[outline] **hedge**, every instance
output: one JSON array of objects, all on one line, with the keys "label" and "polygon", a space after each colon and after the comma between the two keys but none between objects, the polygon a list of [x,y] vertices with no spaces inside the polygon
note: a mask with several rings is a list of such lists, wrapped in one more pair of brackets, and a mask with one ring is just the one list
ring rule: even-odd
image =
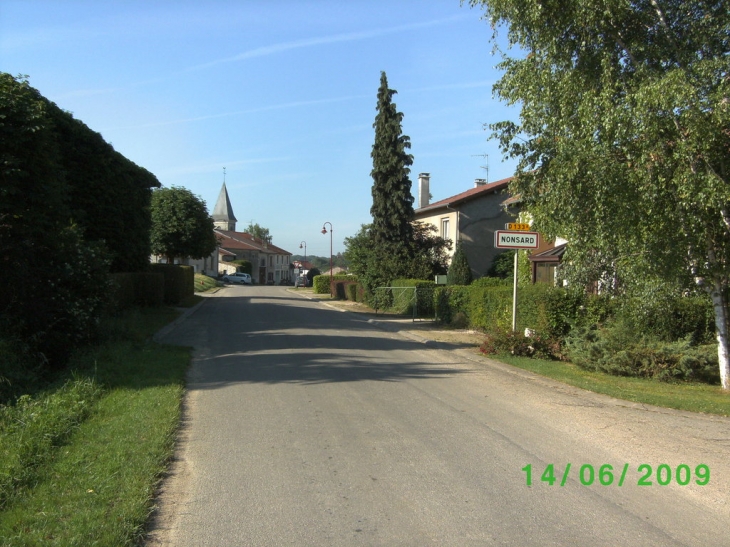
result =
[{"label": "hedge", "polygon": [[[566,335],[574,325],[601,321],[608,315],[611,301],[605,297],[586,295],[576,291],[572,291],[544,284],[536,284],[518,288],[517,330],[522,331],[527,328],[541,332],[552,337],[561,337]],[[485,331],[500,329],[511,329],[513,288],[508,286],[487,286],[476,282],[469,286],[441,286],[436,288],[434,299],[436,310],[436,317],[443,322],[449,323],[464,315],[468,326]]]},{"label": "hedge", "polygon": [[164,277],[164,303],[168,305],[179,305],[184,299],[194,296],[194,267],[182,265],[158,264],[152,264],[151,268],[153,272],[162,273]]},{"label": "hedge", "polygon": [[395,279],[392,283],[392,287],[389,292],[391,301],[389,309],[395,313],[411,315],[415,314],[420,317],[434,317],[434,291],[436,287],[435,282],[415,279]]},{"label": "hedge", "polygon": [[165,289],[165,276],[159,272],[130,272],[111,274],[112,284],[112,289],[110,297],[111,312],[115,313],[136,306],[160,306],[164,303]]},{"label": "hedge", "polygon": [[[313,291],[316,294],[338,294],[337,283],[350,282],[357,282],[357,277],[353,275],[341,274],[333,276],[324,274],[315,276],[312,281]],[[339,290],[341,294],[340,298],[345,299],[346,297],[346,292],[343,286],[343,288]],[[332,289],[330,286],[330,277],[333,285]]]}]

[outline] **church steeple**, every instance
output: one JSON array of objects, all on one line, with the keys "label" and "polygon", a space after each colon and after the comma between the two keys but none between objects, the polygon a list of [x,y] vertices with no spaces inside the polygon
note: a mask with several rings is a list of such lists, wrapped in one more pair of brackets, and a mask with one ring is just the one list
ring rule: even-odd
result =
[{"label": "church steeple", "polygon": [[224,170],[224,181],[216,204],[213,213],[212,217],[214,221],[214,225],[216,229],[235,231],[235,228],[237,219],[235,218],[227,191],[225,181],[225,167]]}]

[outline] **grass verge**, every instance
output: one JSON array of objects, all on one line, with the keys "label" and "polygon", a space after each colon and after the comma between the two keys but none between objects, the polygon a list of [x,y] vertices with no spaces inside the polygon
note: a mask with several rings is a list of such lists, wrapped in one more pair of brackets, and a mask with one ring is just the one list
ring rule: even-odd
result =
[{"label": "grass verge", "polygon": [[[0,504],[0,546],[104,545],[117,546],[141,544],[155,488],[173,451],[184,385],[184,376],[191,356],[187,348],[160,345],[149,341],[149,336],[176,315],[169,310],[159,309],[132,313],[110,329],[117,335],[108,342],[74,357],[73,375],[60,385],[10,407],[2,408],[0,423],[0,487],[5,499]],[[26,427],[32,414],[34,427]]]},{"label": "grass verge", "polygon": [[194,288],[195,292],[204,292],[211,291],[218,288],[221,284],[215,279],[206,275],[196,273],[194,276]]},{"label": "grass verge", "polygon": [[625,400],[681,410],[730,416],[730,395],[717,386],[697,383],[669,383],[646,379],[614,376],[599,372],[588,371],[570,363],[504,355],[493,356],[493,358],[500,361],[562,382],[573,386]]}]

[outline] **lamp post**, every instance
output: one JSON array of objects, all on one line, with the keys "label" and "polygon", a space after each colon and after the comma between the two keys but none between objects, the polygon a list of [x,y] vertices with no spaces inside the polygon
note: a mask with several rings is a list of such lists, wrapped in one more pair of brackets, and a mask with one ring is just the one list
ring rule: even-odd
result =
[{"label": "lamp post", "polygon": [[[301,270],[303,271],[305,266],[307,253],[306,249],[307,247],[306,241],[301,241],[299,249],[304,248],[304,259]],[[300,270],[300,274],[301,276],[301,272]],[[306,284],[305,282],[305,286],[306,288]]]},{"label": "lamp post", "polygon": [[330,294],[332,298],[332,286],[333,276],[332,253],[332,236],[333,228],[331,222],[325,222],[323,225],[322,231],[321,233],[326,235],[327,233],[326,225],[329,224],[330,228],[329,232],[330,234]]}]

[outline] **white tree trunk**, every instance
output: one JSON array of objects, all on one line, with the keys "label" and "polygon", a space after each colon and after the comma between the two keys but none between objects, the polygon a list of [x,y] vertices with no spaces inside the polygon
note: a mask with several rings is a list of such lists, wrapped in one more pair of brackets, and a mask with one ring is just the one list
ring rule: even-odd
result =
[{"label": "white tree trunk", "polygon": [[712,299],[715,315],[716,335],[718,343],[718,357],[722,389],[726,390],[730,390],[730,364],[728,346],[728,328],[727,305],[722,286],[719,280],[715,280],[710,294]]}]

